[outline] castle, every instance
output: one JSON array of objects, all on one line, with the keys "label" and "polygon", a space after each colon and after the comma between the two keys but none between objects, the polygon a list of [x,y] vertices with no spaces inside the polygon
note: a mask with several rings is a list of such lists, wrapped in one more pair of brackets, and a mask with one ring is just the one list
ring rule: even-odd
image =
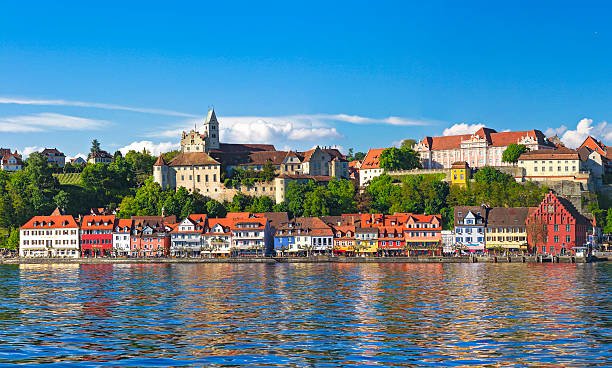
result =
[{"label": "castle", "polygon": [[[294,151],[277,151],[273,145],[265,144],[243,144],[221,143],[219,136],[220,132],[219,125],[214,109],[210,109],[203,125],[203,134],[196,130],[182,133],[180,154],[167,163],[161,154],[153,166],[154,180],[164,189],[174,189],[183,187],[192,192],[198,192],[205,196],[218,200],[231,200],[237,192],[252,195],[265,195],[274,199],[278,204],[284,200],[284,194],[289,182],[314,180],[323,184],[334,178],[348,178],[348,163],[344,156],[335,148],[317,146],[310,150],[302,152]],[[277,177],[271,182],[261,182],[237,188],[226,188],[222,181],[222,177],[229,176],[237,168],[261,171],[266,164],[274,167]]]}]

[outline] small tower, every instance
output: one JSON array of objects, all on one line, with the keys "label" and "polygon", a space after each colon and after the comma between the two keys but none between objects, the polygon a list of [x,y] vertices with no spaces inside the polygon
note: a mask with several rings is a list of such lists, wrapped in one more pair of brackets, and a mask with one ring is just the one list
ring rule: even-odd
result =
[{"label": "small tower", "polygon": [[160,185],[162,189],[166,189],[170,187],[169,172],[169,167],[163,157],[161,153],[153,166],[153,171],[154,181]]},{"label": "small tower", "polygon": [[216,150],[220,148],[219,137],[220,132],[219,129],[219,123],[216,117],[215,112],[213,107],[208,112],[206,120],[204,124],[205,137],[205,148],[207,153],[211,150]]}]

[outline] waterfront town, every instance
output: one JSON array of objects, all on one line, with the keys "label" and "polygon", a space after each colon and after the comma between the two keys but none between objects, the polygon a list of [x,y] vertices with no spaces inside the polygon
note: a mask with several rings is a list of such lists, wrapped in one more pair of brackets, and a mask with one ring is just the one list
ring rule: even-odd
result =
[{"label": "waterfront town", "polygon": [[[109,206],[93,207],[82,213],[67,213],[65,204],[71,201],[67,191],[52,213],[37,213],[18,228],[18,257],[31,258],[123,257],[138,258],[303,257],[319,255],[353,257],[450,257],[473,254],[538,254],[550,256],[577,255],[587,249],[606,249],[612,222],[612,211],[599,206],[600,201],[609,201],[612,170],[612,148],[590,136],[576,149],[566,148],[557,137],[547,137],[539,130],[498,132],[488,128],[480,128],[472,134],[430,137],[389,148],[372,148],[362,154],[344,154],[334,147],[315,147],[306,151],[277,151],[273,145],[221,143],[219,138],[220,126],[215,111],[211,108],[200,127],[180,134],[180,150],[169,155],[161,155],[140,173],[143,178],[135,195]],[[398,189],[428,180],[433,188],[455,196],[479,189],[478,185],[511,186],[521,193],[512,203],[503,198],[495,203],[456,200],[444,206],[431,204],[421,208],[414,204],[398,205],[403,201],[422,201],[409,193]],[[56,148],[46,148],[38,155],[59,180],[80,171],[90,179],[98,175],[85,167],[113,170],[126,158],[105,152],[95,140],[88,159],[76,158],[66,162],[66,155]],[[133,208],[141,190],[154,187],[161,193],[206,198],[206,211],[188,214],[172,195],[164,203],[146,211]],[[2,147],[0,151],[3,175],[11,175],[27,169],[28,164],[17,151]],[[324,191],[343,186],[345,182],[350,205],[317,205],[317,200],[338,200],[338,191]],[[390,206],[381,206],[376,190],[385,183],[389,184],[382,191],[391,191]],[[267,205],[231,206],[247,198]],[[302,196],[305,187],[314,194],[307,198]],[[227,210],[218,211],[223,202]]]}]

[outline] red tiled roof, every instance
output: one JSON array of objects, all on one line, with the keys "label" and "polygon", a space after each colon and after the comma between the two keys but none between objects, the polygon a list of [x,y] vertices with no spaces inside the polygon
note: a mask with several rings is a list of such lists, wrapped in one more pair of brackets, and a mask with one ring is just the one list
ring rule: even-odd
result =
[{"label": "red tiled roof", "polygon": [[204,152],[182,152],[169,162],[169,166],[180,166],[203,165],[217,165],[220,163]]},{"label": "red tiled roof", "polygon": [[167,164],[162,154],[160,154],[153,166],[163,166],[167,165]]},{"label": "red tiled roof", "polygon": [[114,226],[115,219],[115,215],[87,215],[82,218],[81,223],[81,229],[86,230],[112,230]]},{"label": "red tiled roof", "polygon": [[73,217],[69,215],[61,215],[59,216],[35,216],[19,228],[22,229],[47,229],[70,228],[77,228],[79,227],[77,223]]},{"label": "red tiled roof", "polygon": [[559,148],[550,150],[551,149],[528,151],[522,154],[519,158],[519,160],[569,160],[576,160],[580,158],[579,153],[575,150],[564,147]]},{"label": "red tiled roof", "polygon": [[366,155],[360,168],[360,170],[371,169],[375,169],[380,168],[380,164],[379,160],[380,156],[382,153],[386,148],[377,148],[375,149],[370,149]]},{"label": "red tiled roof", "polygon": [[592,150],[596,151],[601,155],[606,156],[610,151],[607,146],[604,145],[603,142],[597,140],[593,137],[592,136],[588,136],[585,140],[580,146],[581,147],[587,147],[591,149]]}]

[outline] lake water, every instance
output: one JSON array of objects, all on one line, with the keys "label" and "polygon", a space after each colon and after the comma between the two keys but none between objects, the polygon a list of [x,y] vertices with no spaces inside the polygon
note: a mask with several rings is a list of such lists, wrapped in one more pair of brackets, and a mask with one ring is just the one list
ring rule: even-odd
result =
[{"label": "lake water", "polygon": [[308,366],[315,365],[476,365],[491,364],[546,365],[612,365],[611,263],[596,264],[190,264],[128,265],[0,265],[0,363],[35,363],[126,366],[235,365],[239,364]]}]

